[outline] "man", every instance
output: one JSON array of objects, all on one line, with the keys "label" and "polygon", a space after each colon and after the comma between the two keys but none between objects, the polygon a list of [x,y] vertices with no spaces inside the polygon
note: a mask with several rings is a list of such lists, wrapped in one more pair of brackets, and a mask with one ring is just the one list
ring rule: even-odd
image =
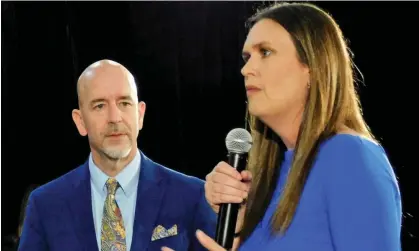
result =
[{"label": "man", "polygon": [[204,182],[196,178],[187,176],[166,168],[147,158],[137,147],[137,138],[143,124],[146,107],[145,103],[138,101],[136,84],[132,75],[127,69],[118,63],[108,60],[101,60],[89,66],[81,75],[77,84],[79,108],[72,111],[72,117],[81,136],[88,136],[91,152],[89,159],[76,169],[32,192],[29,199],[26,217],[19,247],[19,251],[57,250],[61,251],[96,250],[160,250],[163,245],[178,250],[204,250],[195,237],[195,231],[199,229],[214,234],[216,226],[216,216],[206,201],[204,193]]}]

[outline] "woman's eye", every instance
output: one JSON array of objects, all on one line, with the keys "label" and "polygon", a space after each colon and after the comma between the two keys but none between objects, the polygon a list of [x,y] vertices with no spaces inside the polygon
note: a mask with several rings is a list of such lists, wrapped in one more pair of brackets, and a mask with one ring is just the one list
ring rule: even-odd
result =
[{"label": "woman's eye", "polygon": [[250,55],[247,53],[243,53],[242,56],[244,62],[247,63],[248,59],[249,61]]},{"label": "woman's eye", "polygon": [[260,52],[262,56],[262,57],[266,57],[270,55],[272,52],[271,51],[267,49],[262,48],[261,47]]}]

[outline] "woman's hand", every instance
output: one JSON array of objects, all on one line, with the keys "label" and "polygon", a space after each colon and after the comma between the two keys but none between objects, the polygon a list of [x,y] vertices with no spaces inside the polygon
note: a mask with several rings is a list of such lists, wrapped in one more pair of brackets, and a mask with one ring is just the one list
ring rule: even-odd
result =
[{"label": "woman's hand", "polygon": [[218,214],[221,203],[242,203],[237,219],[235,232],[240,232],[243,224],[246,205],[245,200],[248,196],[252,179],[252,175],[250,171],[245,170],[240,173],[234,168],[225,162],[220,162],[213,170],[213,171],[206,176],[205,189],[205,195],[206,199],[214,211]]},{"label": "woman's hand", "polygon": [[245,170],[240,173],[234,168],[229,165],[225,162],[220,162],[213,170],[213,171],[206,176],[205,189],[205,197],[212,208],[217,214],[219,211],[219,204],[224,203],[241,203],[248,197],[252,176],[250,172]]},{"label": "woman's hand", "polygon": [[[197,230],[196,235],[197,238],[203,247],[210,251],[225,251],[227,250],[222,247],[215,241],[203,232],[201,230]],[[167,247],[162,247],[161,251],[176,251]]]}]

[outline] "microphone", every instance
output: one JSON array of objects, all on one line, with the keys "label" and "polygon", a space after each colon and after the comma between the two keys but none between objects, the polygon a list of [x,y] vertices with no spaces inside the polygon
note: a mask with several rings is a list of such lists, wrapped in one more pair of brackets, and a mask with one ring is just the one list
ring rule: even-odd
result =
[{"label": "microphone", "polygon": [[[227,134],[225,141],[228,152],[228,164],[235,168],[239,172],[243,171],[246,166],[248,153],[251,148],[252,144],[252,138],[250,134],[247,130],[241,128],[237,128],[232,130]],[[229,251],[231,249],[233,244],[236,224],[240,203],[224,203],[220,205],[220,206],[217,224],[215,241],[221,246]]]}]

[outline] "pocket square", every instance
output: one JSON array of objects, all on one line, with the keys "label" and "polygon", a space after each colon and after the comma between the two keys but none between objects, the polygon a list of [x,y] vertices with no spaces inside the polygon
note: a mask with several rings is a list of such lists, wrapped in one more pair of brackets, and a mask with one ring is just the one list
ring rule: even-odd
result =
[{"label": "pocket square", "polygon": [[158,225],[153,231],[153,234],[151,240],[153,241],[168,237],[177,235],[177,226],[176,224],[171,227],[171,228],[166,230],[162,225]]}]

